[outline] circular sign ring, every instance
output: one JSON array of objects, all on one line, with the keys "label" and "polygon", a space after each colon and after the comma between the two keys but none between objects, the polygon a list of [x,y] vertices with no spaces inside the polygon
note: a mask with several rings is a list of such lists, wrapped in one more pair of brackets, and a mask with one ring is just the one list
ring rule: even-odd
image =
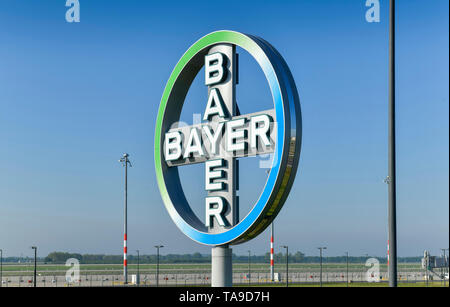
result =
[{"label": "circular sign ring", "polygon": [[[295,83],[288,67],[281,55],[268,43],[261,38],[232,31],[218,31],[206,35],[189,48],[176,65],[166,85],[161,101],[157,118],[155,137],[155,169],[159,188],[164,204],[172,219],[182,232],[193,240],[206,245],[240,244],[257,236],[273,221],[283,205],[288,195],[294,180],[298,165],[301,143],[301,118],[300,103]],[[274,154],[270,171],[262,193],[248,214],[237,225],[220,233],[208,233],[206,227],[198,218],[190,207],[182,189],[177,167],[168,167],[164,160],[163,149],[163,136],[170,129],[170,125],[178,121],[184,101],[190,86],[204,63],[204,57],[211,47],[219,44],[227,44],[239,46],[248,52],[255,59],[262,69],[269,84],[273,99],[277,126],[277,131]]]}]

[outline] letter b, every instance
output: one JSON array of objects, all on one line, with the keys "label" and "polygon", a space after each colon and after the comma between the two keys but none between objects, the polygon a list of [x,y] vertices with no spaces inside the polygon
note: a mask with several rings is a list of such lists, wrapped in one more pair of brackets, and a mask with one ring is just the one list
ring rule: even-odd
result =
[{"label": "letter b", "polygon": [[214,54],[209,54],[205,56],[205,85],[209,86],[215,84],[222,82],[226,77],[226,71],[224,68],[226,63],[226,59],[222,53],[212,53]]},{"label": "letter b", "polygon": [[176,160],[180,158],[182,153],[182,138],[181,134],[177,131],[173,132],[170,132],[166,133],[165,137],[164,148],[164,153],[166,161],[171,161]]}]

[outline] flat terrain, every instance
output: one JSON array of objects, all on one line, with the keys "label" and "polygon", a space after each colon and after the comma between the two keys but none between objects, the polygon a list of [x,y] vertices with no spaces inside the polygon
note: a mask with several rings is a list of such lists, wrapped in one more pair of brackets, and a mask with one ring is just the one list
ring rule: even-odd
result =
[{"label": "flat terrain", "polygon": [[[68,285],[65,275],[69,268],[64,265],[55,265],[38,263],[37,268],[37,286],[57,287],[66,286],[123,286],[122,264],[80,264],[80,278],[74,283]],[[323,268],[322,279],[324,286],[341,287],[347,287],[347,279],[351,287],[373,286],[380,287],[387,286],[387,265],[380,265],[380,275],[377,283],[367,283],[367,272],[369,268],[362,264],[349,264],[348,271],[345,263],[324,263]],[[158,285],[163,286],[210,286],[211,264],[159,264]],[[286,265],[281,262],[274,267],[279,279],[272,283],[268,264],[258,263],[250,263],[250,275],[248,263],[234,263],[233,268],[233,285],[238,286],[284,286],[286,279]],[[32,285],[34,266],[32,262],[22,264],[3,264],[3,286],[27,287]],[[320,264],[289,264],[289,283],[293,286],[299,287],[310,286],[318,286],[320,281]],[[427,286],[426,281],[425,273],[418,263],[400,263],[398,269],[400,286],[414,286],[418,287]],[[156,286],[156,264],[139,264],[139,271],[142,286]],[[138,264],[129,264],[128,269],[128,282],[132,281],[132,275],[137,274]],[[443,282],[434,275],[428,286],[443,286]]]},{"label": "flat terrain", "polygon": [[[159,270],[160,274],[209,273],[212,265],[208,264],[159,264]],[[120,275],[122,272],[122,264],[81,264],[80,267],[81,274],[94,275]],[[34,267],[34,263],[18,264],[11,264],[3,263],[3,276],[29,275],[33,273]],[[63,264],[55,265],[37,263],[37,272],[43,276],[64,275],[69,268]],[[312,273],[320,271],[320,264],[300,264],[289,264],[289,272],[296,273]],[[340,272],[346,272],[346,263],[323,263],[323,272],[333,273]],[[418,272],[422,271],[420,264],[412,263],[399,264],[398,269],[399,272]],[[270,270],[268,264],[255,263],[250,265],[251,272],[256,273],[266,273]],[[139,264],[139,270],[141,274],[152,274],[156,273],[156,264]],[[235,263],[233,266],[233,273],[248,273],[249,265],[246,263]],[[349,272],[357,273],[366,272],[369,268],[362,264],[349,264]],[[286,271],[286,264],[280,263],[275,265],[275,271],[282,273]],[[128,264],[128,270],[130,274],[135,274],[138,268],[137,264]],[[387,272],[387,266],[381,263],[380,272]]]}]

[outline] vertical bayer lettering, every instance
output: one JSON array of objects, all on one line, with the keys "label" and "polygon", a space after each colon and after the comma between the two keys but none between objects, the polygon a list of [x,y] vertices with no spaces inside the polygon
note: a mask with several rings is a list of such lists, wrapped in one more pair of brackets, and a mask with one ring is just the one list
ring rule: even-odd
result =
[{"label": "vertical bayer lettering", "polygon": [[218,146],[218,141],[223,139],[228,133],[225,125],[220,121],[226,120],[228,124],[235,112],[235,99],[234,94],[235,82],[232,67],[234,63],[235,51],[235,47],[227,45],[219,45],[210,49],[204,60],[205,74],[205,84],[208,88],[208,99],[204,113],[203,120],[208,121],[211,125],[218,128],[213,135],[208,127],[203,129],[208,139],[210,140],[211,148],[210,152],[215,154],[220,159],[205,162],[205,187],[208,192],[208,196],[205,200],[205,205],[206,219],[205,224],[209,232],[220,232],[224,227],[233,226],[237,221],[235,213],[238,210],[236,202],[235,180],[237,170],[235,168],[236,160],[233,156],[228,156],[223,146]]}]

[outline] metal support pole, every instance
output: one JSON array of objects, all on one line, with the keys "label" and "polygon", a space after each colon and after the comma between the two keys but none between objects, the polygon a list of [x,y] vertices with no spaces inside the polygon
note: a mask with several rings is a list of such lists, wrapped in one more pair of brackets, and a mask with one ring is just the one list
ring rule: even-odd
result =
[{"label": "metal support pole", "polygon": [[446,277],[447,265],[446,250],[448,249],[440,249],[443,251],[444,261],[443,279],[444,283],[444,287],[446,287]]},{"label": "metal support pole", "polygon": [[250,260],[251,255],[251,251],[249,249],[248,252],[248,283],[250,286],[251,278],[251,258]]},{"label": "metal support pole", "polygon": [[274,282],[274,224],[272,221],[271,226],[271,240],[270,247],[271,245],[270,256],[270,267],[271,281]]},{"label": "metal support pole", "polygon": [[[2,262],[3,252],[1,248],[0,250],[0,287],[2,287],[3,280],[2,277]],[[19,284],[20,286],[20,282],[19,280]]]},{"label": "metal support pole", "polygon": [[127,275],[128,277],[127,270],[127,171],[128,165],[129,163],[131,168],[131,163],[128,158],[129,154],[125,153],[121,159],[118,161],[122,163],[125,168],[125,172],[124,193],[124,255],[123,266],[124,284],[128,283]]},{"label": "metal support pole", "polygon": [[349,285],[349,254],[350,253],[346,252],[346,272],[347,288]]},{"label": "metal support pole", "polygon": [[154,247],[157,249],[157,259],[156,276],[156,287],[159,287],[159,249],[165,247],[161,245],[158,245]]},{"label": "metal support pole", "polygon": [[212,248],[212,264],[211,287],[232,287],[232,249],[227,245],[223,245],[221,246],[217,246]]},{"label": "metal support pole", "polygon": [[159,246],[157,249],[157,261],[156,276],[156,287],[160,286],[159,285]]},{"label": "metal support pole", "polygon": [[37,248],[38,247],[34,246],[31,248],[34,249],[34,287],[36,287],[37,277]]},{"label": "metal support pole", "polygon": [[124,193],[124,283],[126,284],[128,283],[127,272],[127,166],[128,166],[126,162],[125,163],[125,172]]},{"label": "metal support pole", "polygon": [[389,143],[388,155],[389,197],[389,256],[390,263],[389,268],[389,287],[397,287],[397,242],[396,219],[396,150],[395,146],[396,142],[395,125],[395,0],[390,0],[389,29],[389,125],[388,129]]},{"label": "metal support pole", "polygon": [[429,256],[427,253],[426,262],[426,285],[428,288],[429,284]]},{"label": "metal support pole", "polygon": [[320,287],[322,287],[322,248],[320,248]]},{"label": "metal support pole", "polygon": [[288,246],[286,246],[286,287],[290,286],[289,285],[289,271],[288,271],[289,257]]},{"label": "metal support pole", "polygon": [[317,248],[320,250],[320,287],[322,287],[322,254],[324,249],[326,249],[326,247],[321,247]]},{"label": "metal support pole", "polygon": [[289,258],[288,246],[281,246],[281,247],[286,249],[286,287],[290,286],[289,285],[288,266],[288,256]]},{"label": "metal support pole", "polygon": [[140,279],[139,264],[139,250],[137,250],[137,273],[136,282],[139,287],[140,284]]}]

